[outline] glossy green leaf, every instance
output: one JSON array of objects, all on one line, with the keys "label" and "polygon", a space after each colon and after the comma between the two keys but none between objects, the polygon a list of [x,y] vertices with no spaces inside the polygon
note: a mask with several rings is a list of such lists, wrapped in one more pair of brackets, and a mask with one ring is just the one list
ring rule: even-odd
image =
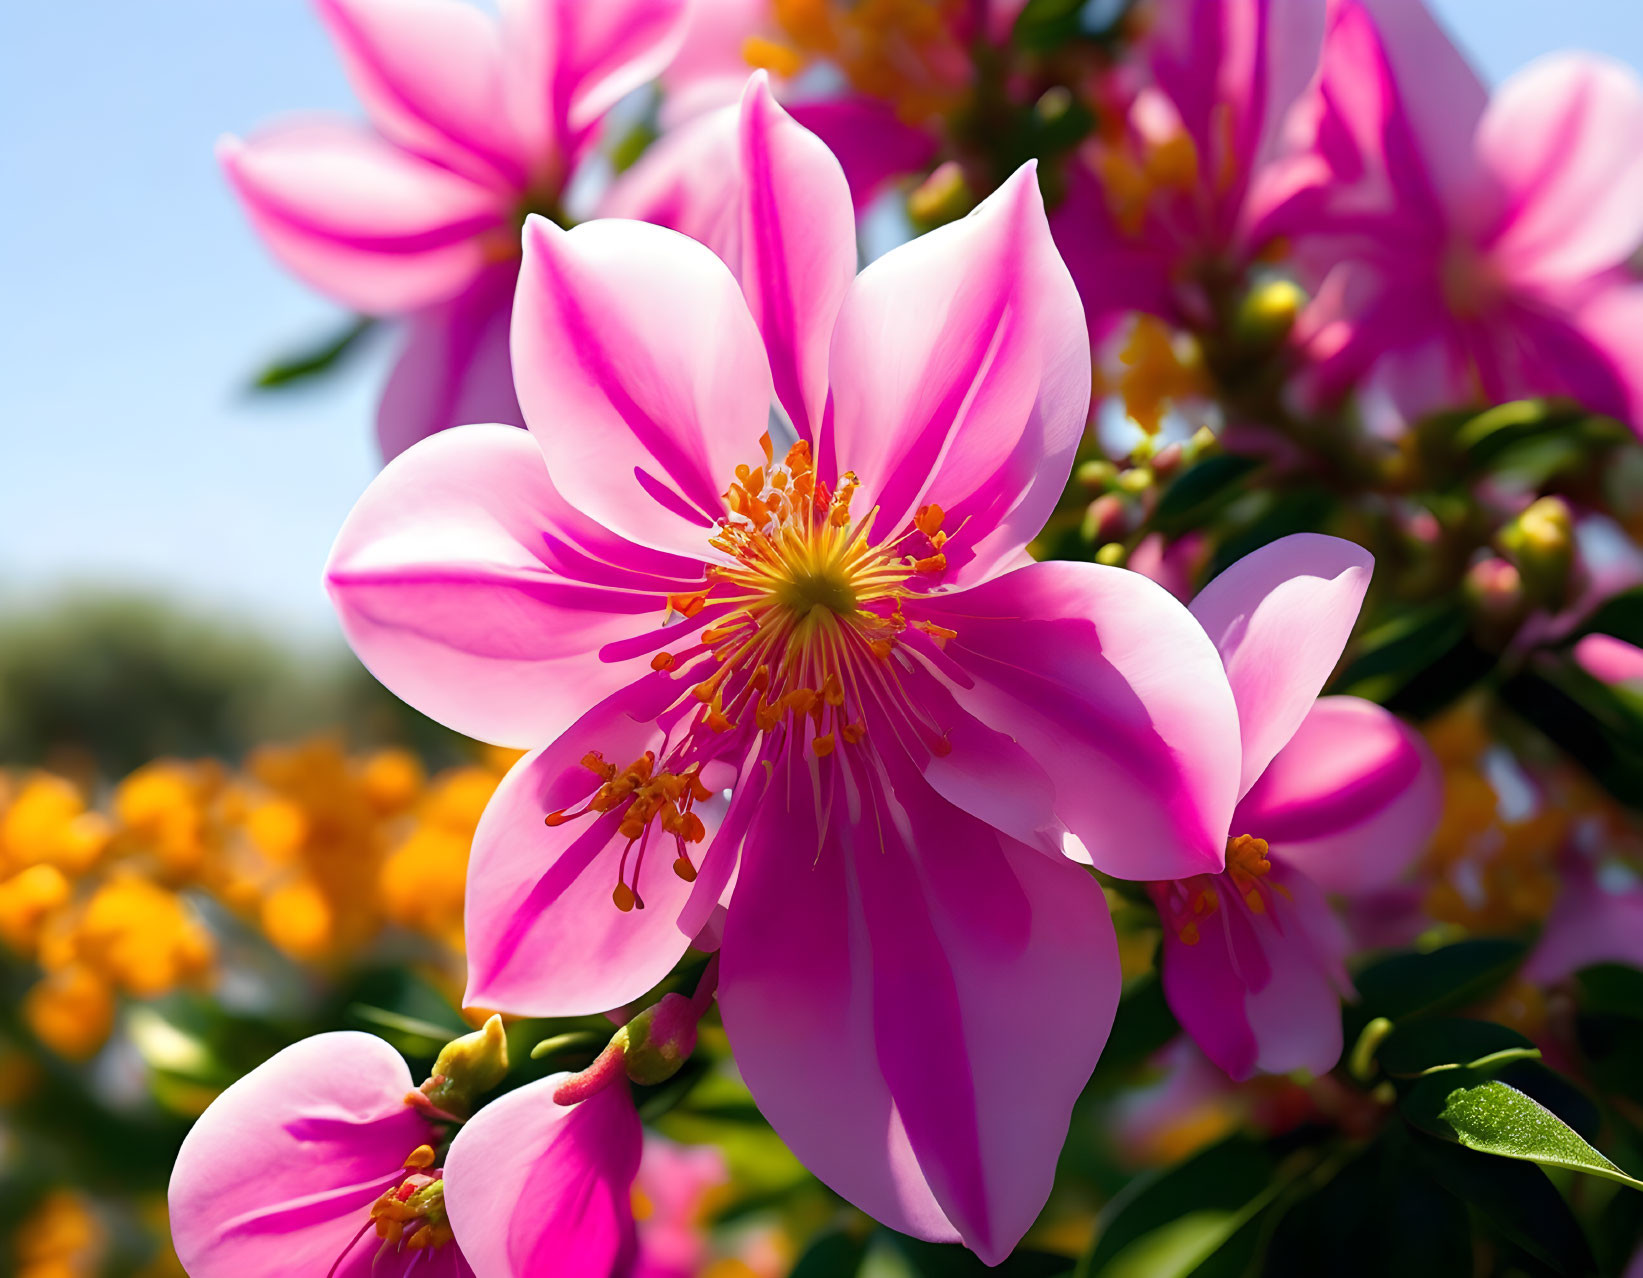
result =
[{"label": "glossy green leaf", "polygon": [[1584,1140],[1571,1125],[1526,1093],[1498,1079],[1482,1078],[1468,1071],[1459,1076],[1449,1073],[1432,1074],[1419,1082],[1405,1102],[1404,1112],[1418,1127],[1483,1153],[1582,1172],[1643,1190],[1643,1182],[1631,1177]]}]

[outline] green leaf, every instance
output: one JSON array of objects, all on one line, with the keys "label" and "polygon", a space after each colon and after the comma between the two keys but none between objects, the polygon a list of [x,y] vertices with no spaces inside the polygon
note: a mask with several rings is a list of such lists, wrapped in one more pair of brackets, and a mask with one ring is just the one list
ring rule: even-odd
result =
[{"label": "green leaf", "polygon": [[1619,963],[1604,963],[1589,966],[1576,973],[1575,978],[1580,994],[1579,1003],[1582,1013],[1612,1016],[1632,1020],[1643,1020],[1643,970]]},{"label": "green leaf", "polygon": [[1580,633],[1602,633],[1619,638],[1636,646],[1643,646],[1643,587],[1637,587],[1611,596],[1592,612],[1580,629]]},{"label": "green leaf", "polygon": [[1346,1009],[1346,1041],[1355,1042],[1364,1025],[1377,1016],[1384,1016],[1403,1027],[1401,1022],[1461,1009],[1480,1001],[1504,983],[1517,970],[1526,950],[1520,941],[1479,937],[1425,952],[1404,952],[1382,959],[1360,972],[1356,979],[1359,1001]]},{"label": "green leaf", "polygon": [[1492,1231],[1514,1247],[1569,1278],[1593,1273],[1596,1267],[1587,1238],[1565,1199],[1541,1171],[1524,1163],[1490,1157],[1419,1132],[1410,1132],[1409,1143],[1416,1162],[1430,1174],[1429,1183],[1441,1187],[1478,1214]]},{"label": "green leaf", "polygon": [[1471,1272],[1472,1249],[1467,1211],[1457,1200],[1439,1189],[1425,1169],[1412,1160],[1408,1130],[1398,1123],[1386,1126],[1381,1137],[1342,1165],[1325,1165],[1282,1213],[1266,1250],[1262,1273],[1274,1277],[1326,1275],[1330,1278],[1448,1278]]},{"label": "green leaf", "polygon": [[1469,1065],[1483,1069],[1482,1062],[1518,1059],[1530,1054],[1538,1058],[1539,1052],[1527,1038],[1513,1030],[1491,1022],[1463,1019],[1441,1019],[1410,1022],[1396,1027],[1376,1052],[1376,1058],[1384,1073],[1397,1078],[1411,1078],[1433,1071]]},{"label": "green leaf", "polygon": [[1457,1076],[1451,1073],[1433,1074],[1422,1080],[1406,1099],[1405,1113],[1418,1127],[1482,1153],[1582,1172],[1643,1190],[1643,1181],[1632,1178],[1584,1140],[1574,1128],[1526,1093],[1497,1079],[1480,1079],[1469,1071]]},{"label": "green leaf", "polygon": [[1152,515],[1151,527],[1168,535],[1203,526],[1217,510],[1247,489],[1247,477],[1260,465],[1256,459],[1230,454],[1214,454],[1186,470],[1164,491]]},{"label": "green leaf", "polygon": [[357,316],[349,321],[345,327],[304,349],[279,358],[257,375],[252,388],[259,390],[283,389],[316,378],[341,366],[379,322],[375,317]]},{"label": "green leaf", "polygon": [[[1385,703],[1402,695],[1426,708],[1435,700],[1441,709],[1441,696],[1457,697],[1488,669],[1475,672],[1468,618],[1463,607],[1453,600],[1442,600],[1406,612],[1369,631],[1359,643],[1359,653],[1334,683],[1331,690]],[[1459,686],[1433,686],[1431,672],[1465,666]]]},{"label": "green leaf", "polygon": [[1179,1033],[1179,1025],[1165,998],[1161,982],[1154,972],[1135,979],[1125,991],[1119,1005],[1112,1031],[1090,1081],[1090,1089],[1100,1091],[1118,1085]]},{"label": "green leaf", "polygon": [[1616,798],[1633,807],[1643,806],[1643,705],[1627,690],[1604,684],[1571,663],[1560,666],[1542,661],[1502,682],[1497,693],[1504,704],[1537,728],[1574,759]]},{"label": "green leaf", "polygon": [[1026,1248],[1017,1250],[995,1267],[989,1267],[967,1249],[958,1245],[929,1243],[884,1228],[879,1235],[891,1242],[917,1278],[1058,1278],[1072,1273],[1075,1262],[1067,1256]]},{"label": "green leaf", "polygon": [[1155,1175],[1135,1179],[1102,1213],[1094,1246],[1079,1265],[1079,1278],[1176,1278],[1193,1273],[1273,1200],[1279,1188],[1272,1159],[1260,1146],[1243,1137],[1235,1137],[1200,1153],[1181,1165]]},{"label": "green leaf", "polygon": [[852,1278],[859,1270],[867,1252],[867,1239],[841,1231],[824,1234],[811,1243],[800,1257],[790,1272],[790,1278]]}]

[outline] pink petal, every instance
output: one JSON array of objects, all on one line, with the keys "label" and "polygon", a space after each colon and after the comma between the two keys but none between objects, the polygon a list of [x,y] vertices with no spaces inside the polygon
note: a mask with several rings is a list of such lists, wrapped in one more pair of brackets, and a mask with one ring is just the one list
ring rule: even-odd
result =
[{"label": "pink petal", "polygon": [[377,422],[379,444],[385,461],[391,460],[417,441],[450,427],[470,423],[500,423],[523,427],[523,418],[514,392],[509,357],[509,325],[518,264],[510,262],[483,272],[462,294],[412,315],[408,336],[379,402]]},{"label": "pink petal", "polygon": [[1082,163],[1068,166],[1066,195],[1049,219],[1057,242],[1083,302],[1092,338],[1099,343],[1129,312],[1138,311],[1185,320],[1177,308],[1175,270],[1179,247],[1174,241],[1160,241],[1156,236],[1126,236],[1113,217],[1099,179]]},{"label": "pink petal", "polygon": [[1319,698],[1296,732],[1240,803],[1231,825],[1233,835],[1250,834],[1268,841],[1286,865],[1294,866],[1326,891],[1354,895],[1390,887],[1422,852],[1439,818],[1442,802],[1441,772],[1419,733],[1381,707],[1354,697]]},{"label": "pink petal", "polygon": [[1259,1046],[1258,1070],[1277,1075],[1303,1070],[1317,1077],[1328,1073],[1339,1061],[1343,1047],[1340,1005],[1345,978],[1340,966],[1347,941],[1322,894],[1305,876],[1275,864],[1271,880],[1290,895],[1274,901],[1271,920],[1256,919],[1257,926],[1267,923],[1261,935],[1271,969],[1271,978],[1262,988],[1249,992],[1246,1005],[1250,1024]]},{"label": "pink petal", "polygon": [[662,123],[670,133],[682,122],[738,100],[751,70],[742,52],[748,38],[769,29],[772,17],[768,0],[698,0],[691,4],[678,50],[661,77],[664,96]]},{"label": "pink petal", "polygon": [[455,173],[400,150],[349,124],[316,119],[272,128],[246,141],[230,138],[220,143],[217,156],[253,224],[278,259],[307,283],[344,304],[370,313],[391,314],[441,301],[461,291],[486,263],[494,236],[506,233],[506,209],[496,193]]},{"label": "pink petal", "polygon": [[628,1272],[636,1248],[631,1192],[643,1148],[642,1127],[624,1079],[569,1107],[554,1103],[552,1091],[570,1075],[561,1074],[531,1082],[488,1103],[456,1134],[445,1163],[445,1202],[456,1241],[477,1272],[489,1278],[526,1278],[554,1274],[607,1278]]},{"label": "pink petal", "polygon": [[[887,779],[870,765],[824,768],[816,802],[765,802],[753,828],[723,941],[720,1005],[739,1067],[767,1119],[804,1164],[853,1203],[895,1229],[940,1241],[960,1238],[991,1265],[1009,1253],[1046,1200],[1071,1109],[1105,1040],[1119,991],[1116,950],[1102,895],[1087,871],[1017,844],[944,803],[913,776],[901,777],[891,799]],[[807,796],[812,782],[805,761],[786,755],[771,788]]]},{"label": "pink petal", "polygon": [[1341,539],[1306,533],[1285,537],[1240,559],[1207,585],[1190,609],[1220,651],[1238,708],[1242,746],[1242,794],[1247,793],[1274,757],[1297,731],[1334,668],[1349,638],[1372,573],[1373,559],[1363,548]]},{"label": "pink petal", "polygon": [[733,101],[730,105],[708,112],[668,130],[649,147],[632,167],[615,179],[599,203],[599,216],[649,222],[678,231],[704,244],[734,268],[740,262],[741,211],[730,176],[739,166],[740,107]]},{"label": "pink petal", "polygon": [[909,611],[958,633],[945,646],[959,719],[950,725],[951,752],[928,761],[925,776],[949,801],[1022,841],[1059,851],[1065,831],[1076,837],[1089,858],[1101,871],[1133,880],[1174,878],[1221,868],[1239,777],[1237,712],[1219,656],[1185,606],[1139,573],[1094,564],[1037,563]]},{"label": "pink petal", "polygon": [[741,217],[740,260],[731,259],[765,341],[777,396],[803,439],[817,436],[828,396],[829,347],[840,306],[856,275],[855,224],[849,189],[840,165],[820,139],[796,123],[773,99],[765,75],[754,75],[742,100],[739,140]]},{"label": "pink petal", "polygon": [[169,1201],[172,1240],[181,1263],[194,1278],[282,1278],[295,1273],[325,1274],[347,1252],[350,1262],[337,1272],[350,1278],[369,1275],[376,1239],[350,1247],[368,1221],[371,1202],[403,1179],[405,1158],[420,1145],[439,1141],[435,1129],[404,1101],[414,1084],[404,1061],[388,1043],[362,1032],[336,1032],[311,1037],[285,1049],[231,1085],[214,1102],[186,1136],[172,1172]]},{"label": "pink petal", "polygon": [[591,130],[620,99],[660,75],[683,38],[687,0],[501,0],[502,26],[510,104],[528,140],[542,153],[557,149],[560,163],[580,149]]},{"label": "pink petal", "polygon": [[1573,654],[1578,664],[1593,677],[1609,683],[1621,683],[1643,681],[1643,649],[1607,634],[1593,633],[1583,637],[1574,645]]},{"label": "pink petal", "polygon": [[[618,833],[619,814],[591,814],[551,828],[544,825],[546,814],[583,807],[599,781],[581,762],[591,750],[623,769],[649,749],[660,755],[663,732],[655,723],[655,685],[638,684],[601,703],[543,751],[524,757],[506,776],[487,807],[475,835],[469,864],[465,922],[470,970],[464,1004],[532,1016],[568,1016],[601,1013],[633,1002],[666,976],[691,940],[678,924],[692,889],[673,872],[674,841],[653,824],[642,864],[636,846],[623,862],[627,840]],[[612,900],[621,873],[631,886],[637,873],[643,908],[622,912]]]},{"label": "pink petal", "polygon": [[425,440],[391,462],[362,496],[339,535],[326,571],[327,585],[350,644],[380,681],[421,711],[471,737],[523,748],[552,739],[598,700],[649,671],[649,652],[627,651],[602,660],[601,648],[657,628],[665,613],[667,594],[682,587],[665,575],[681,563],[622,542],[570,510],[551,483],[531,436],[508,426],[458,427]]},{"label": "pink petal", "polygon": [[1491,101],[1478,129],[1477,146],[1481,162],[1501,186],[1505,206],[1490,251],[1518,281],[1574,282],[1622,263],[1643,245],[1643,83],[1623,64],[1592,55],[1565,53],[1544,57],[1508,79]]},{"label": "pink petal", "polygon": [[924,503],[940,504],[952,529],[970,523],[946,548],[953,585],[983,579],[1035,537],[1060,495],[1088,413],[1090,389],[1089,346],[1077,293],[1050,237],[1032,164],[1022,168],[970,215],[886,254],[859,274],[841,309],[832,349],[833,426],[822,447],[823,470],[855,471],[863,487],[859,506],[879,506],[878,528],[897,529]]},{"label": "pink petal", "polygon": [[318,10],[342,55],[349,78],[376,128],[391,142],[482,182],[517,192],[527,183],[522,141],[510,126],[502,86],[502,50],[496,21],[474,5],[458,0],[316,0]]},{"label": "pink petal", "polygon": [[1246,989],[1233,958],[1228,930],[1212,918],[1209,924],[1201,925],[1198,942],[1188,945],[1171,928],[1165,928],[1160,959],[1160,976],[1169,1006],[1184,1030],[1211,1061],[1232,1078],[1243,1081],[1255,1072],[1260,1049],[1245,1006]]},{"label": "pink petal", "polygon": [[[1191,898],[1208,889],[1217,892],[1220,904],[1198,923],[1198,939],[1189,945],[1173,927],[1165,927],[1160,973],[1167,999],[1183,1028],[1214,1063],[1240,1082],[1258,1072],[1281,1074],[1302,1069],[1321,1076],[1335,1066],[1342,1051],[1340,997],[1350,989],[1341,966],[1347,939],[1319,890],[1301,874],[1273,862],[1259,915],[1246,906],[1228,876],[1194,879],[1179,885]],[[1178,885],[1156,885],[1156,900]]]},{"label": "pink petal", "polygon": [[760,440],[767,428],[772,388],[761,339],[732,274],[711,251],[678,233],[636,222],[598,221],[565,232],[542,218],[530,218],[525,231],[525,257],[515,309],[512,347],[516,386],[528,425],[540,443],[555,481],[585,515],[638,543],[702,558],[736,465],[761,465]]},{"label": "pink petal", "polygon": [[[1474,137],[1488,102],[1487,89],[1422,0],[1346,0],[1340,7],[1342,26],[1331,32],[1327,74],[1331,91],[1343,98],[1360,87],[1381,97],[1375,124],[1386,149],[1379,158],[1411,183],[1424,185],[1452,215],[1464,211],[1477,194],[1478,167],[1474,154]],[[1354,10],[1370,15],[1378,49],[1372,54],[1361,43],[1349,47],[1338,35]],[[1384,57],[1384,70],[1375,64]]]}]

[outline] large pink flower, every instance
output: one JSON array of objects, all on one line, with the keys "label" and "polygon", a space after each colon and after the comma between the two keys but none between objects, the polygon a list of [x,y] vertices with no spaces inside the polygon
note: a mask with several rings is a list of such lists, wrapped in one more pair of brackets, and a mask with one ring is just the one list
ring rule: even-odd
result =
[{"label": "large pink flower", "polygon": [[522,422],[508,369],[508,316],[518,269],[520,220],[527,210],[559,215],[567,186],[588,154],[604,115],[622,96],[660,73],[681,36],[686,0],[502,0],[500,22],[466,0],[315,0],[372,126],[313,116],[273,126],[244,141],[225,139],[220,160],[254,225],[281,262],[313,287],[360,312],[409,317],[408,341],[382,399],[377,428],[386,457],[436,430],[467,421]]},{"label": "large pink flower", "polygon": [[1328,1071],[1341,1055],[1339,996],[1351,990],[1342,964],[1348,943],[1323,894],[1369,892],[1394,882],[1420,852],[1437,821],[1442,797],[1438,772],[1418,734],[1382,708],[1354,697],[1316,697],[1339,658],[1356,618],[1373,567],[1368,554],[1348,541],[1302,533],[1280,540],[1233,564],[1201,592],[1191,607],[1221,651],[1238,705],[1242,746],[1241,798],[1230,821],[1226,871],[1150,885],[1165,924],[1162,976],[1168,1000],[1183,1026],[1215,1063],[1240,1080],[1255,1072]]},{"label": "large pink flower", "polygon": [[547,1256],[590,1278],[625,1274],[634,1259],[634,1226],[628,1197],[640,1157],[641,1129],[625,1084],[568,1107],[554,1104],[551,1093],[562,1077],[529,1084],[484,1108],[447,1143],[448,1127],[416,1103],[410,1072],[394,1048],[369,1034],[342,1032],[318,1035],[285,1049],[229,1087],[204,1113],[184,1142],[172,1174],[169,1203],[174,1248],[191,1278],[278,1278],[297,1273],[353,1278],[386,1278],[411,1273],[429,1278],[523,1278],[544,1271],[532,1261]]},{"label": "large pink flower", "polygon": [[1182,605],[1141,575],[1085,564],[1031,564],[1023,552],[1061,494],[1083,426],[1091,373],[1077,296],[1051,243],[1032,169],[1023,169],[970,217],[894,251],[856,277],[849,193],[837,161],[754,81],[741,114],[738,275],[695,241],[643,223],[528,224],[513,356],[530,432],[465,427],[425,441],[385,468],[343,528],[327,576],[348,637],[375,674],[414,705],[473,737],[538,747],[505,778],[475,835],[467,910],[471,1002],[539,1016],[594,1012],[633,1001],[666,973],[724,903],[720,1007],[742,1074],[773,1126],[822,1178],[896,1228],[1003,1257],[1045,1201],[1070,1109],[1104,1042],[1118,993],[1116,950],[1101,891],[1064,846],[1112,872],[1151,879],[1220,868],[1237,783],[1236,712],[1216,650]]},{"label": "large pink flower", "polygon": [[1537,395],[1565,395],[1636,424],[1643,423],[1642,289],[1627,262],[1643,242],[1643,87],[1631,71],[1607,59],[1577,54],[1550,55],[1511,77],[1491,98],[1419,0],[1343,0],[1333,17],[1325,55],[1324,106],[1316,157],[1321,174],[1297,248],[1315,263],[1319,294],[1303,326],[1321,394],[1332,395],[1356,385],[1404,419],[1437,409]]},{"label": "large pink flower", "polygon": [[1298,181],[1289,126],[1317,73],[1325,6],[1320,0],[1151,0],[1137,11],[1144,30],[1132,63],[1119,68],[1102,85],[1102,125],[1068,165],[1066,197],[1052,219],[1056,238],[1083,296],[1093,334],[1098,338],[1126,313],[1143,310],[1181,324],[1204,323],[1213,314],[1205,283],[1247,263],[1268,238]]}]

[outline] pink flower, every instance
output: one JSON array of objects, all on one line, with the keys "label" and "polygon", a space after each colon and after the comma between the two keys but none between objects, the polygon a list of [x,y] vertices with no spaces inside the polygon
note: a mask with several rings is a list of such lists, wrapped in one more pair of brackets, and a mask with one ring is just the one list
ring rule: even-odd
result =
[{"label": "pink flower", "polygon": [[1318,0],[1155,0],[1140,10],[1145,31],[1135,53],[1139,66],[1126,65],[1100,87],[1097,108],[1104,122],[1067,168],[1067,195],[1052,219],[1055,236],[1084,298],[1092,333],[1098,339],[1129,311],[1146,311],[1185,326],[1210,320],[1212,313],[1205,280],[1246,264],[1273,233],[1272,222],[1292,194],[1297,180],[1288,128],[1317,72],[1325,6]]},{"label": "pink flower", "polygon": [[1317,698],[1351,633],[1373,566],[1368,554],[1350,542],[1301,533],[1275,542],[1235,563],[1201,591],[1191,607],[1224,658],[1239,712],[1242,753],[1241,797],[1230,823],[1226,869],[1149,887],[1165,923],[1162,977],[1171,1008],[1205,1053],[1233,1078],[1303,1069],[1320,1074],[1333,1067],[1341,1052],[1339,997],[1351,991],[1343,965],[1348,941],[1322,893],[1364,893],[1390,885],[1420,852],[1437,821],[1441,800],[1439,772],[1417,733],[1373,703],[1350,697]]},{"label": "pink flower", "polygon": [[635,1278],[695,1278],[708,1268],[711,1258],[707,1228],[713,1193],[729,1184],[729,1170],[723,1154],[713,1146],[681,1146],[658,1136],[647,1139],[633,1195],[640,1224],[640,1249]]},{"label": "pink flower", "polygon": [[1643,966],[1643,885],[1619,866],[1610,867],[1622,881],[1618,883],[1607,882],[1602,867],[1593,865],[1587,857],[1571,849],[1558,862],[1562,887],[1539,940],[1525,964],[1522,975],[1528,980],[1544,986],[1559,984],[1583,968],[1604,962]]},{"label": "pink flower", "polygon": [[1605,683],[1643,683],[1643,649],[1612,636],[1600,633],[1592,633],[1584,636],[1574,644],[1573,653],[1575,660],[1588,673]]},{"label": "pink flower", "polygon": [[898,249],[856,275],[849,194],[837,161],[754,81],[741,114],[740,279],[697,242],[642,222],[592,222],[569,232],[532,219],[514,324],[515,367],[530,434],[479,425],[428,439],[385,468],[348,519],[327,574],[347,636],[378,678],[424,712],[483,740],[541,745],[506,777],[480,824],[469,869],[469,1001],[533,1015],[585,1014],[630,1003],[665,975],[724,903],[719,1005],[742,1075],[777,1132],[822,1179],[893,1227],[929,1238],[962,1239],[987,1260],[1007,1255],[1045,1201],[1071,1107],[1104,1043],[1119,989],[1115,942],[1099,887],[1060,854],[1069,845],[1107,871],[1150,879],[1220,868],[1236,785],[1236,713],[1215,648],[1181,605],[1141,575],[1087,564],[1029,563],[1023,551],[1061,494],[1084,423],[1091,367],[1076,295],[1051,243],[1032,169],[1021,170],[970,217]]},{"label": "pink flower", "polygon": [[552,1103],[557,1077],[527,1085],[490,1104],[457,1132],[441,1162],[448,1127],[419,1105],[406,1064],[388,1044],[368,1034],[341,1032],[318,1035],[285,1049],[226,1089],[189,1132],[174,1166],[168,1200],[174,1247],[191,1278],[279,1278],[296,1273],[352,1278],[379,1278],[410,1273],[438,1278],[521,1278],[543,1271],[532,1262],[547,1256],[593,1277],[626,1273],[635,1248],[628,1192],[639,1164],[640,1124],[625,1086],[612,1087],[570,1108]]},{"label": "pink flower", "polygon": [[377,427],[384,454],[391,458],[417,439],[466,420],[522,424],[507,365],[508,316],[519,264],[519,226],[525,210],[561,216],[565,190],[592,146],[605,113],[623,96],[661,72],[680,36],[686,0],[503,0],[500,22],[465,0],[315,0],[369,118],[369,129],[344,120],[312,116],[273,126],[244,141],[229,137],[218,148],[221,161],[254,226],[283,264],[313,287],[357,311],[408,317],[408,341],[381,400]]},{"label": "pink flower", "polygon": [[1354,386],[1405,420],[1438,409],[1541,395],[1573,397],[1590,408],[1639,424],[1639,386],[1643,384],[1643,292],[1627,262],[1643,242],[1643,87],[1631,71],[1608,59],[1568,53],[1544,57],[1510,78],[1492,97],[1418,0],[1345,0],[1336,9],[1328,39],[1317,157],[1322,173],[1297,250],[1314,261],[1318,296],[1300,329],[1315,360],[1318,393],[1334,396]]}]

